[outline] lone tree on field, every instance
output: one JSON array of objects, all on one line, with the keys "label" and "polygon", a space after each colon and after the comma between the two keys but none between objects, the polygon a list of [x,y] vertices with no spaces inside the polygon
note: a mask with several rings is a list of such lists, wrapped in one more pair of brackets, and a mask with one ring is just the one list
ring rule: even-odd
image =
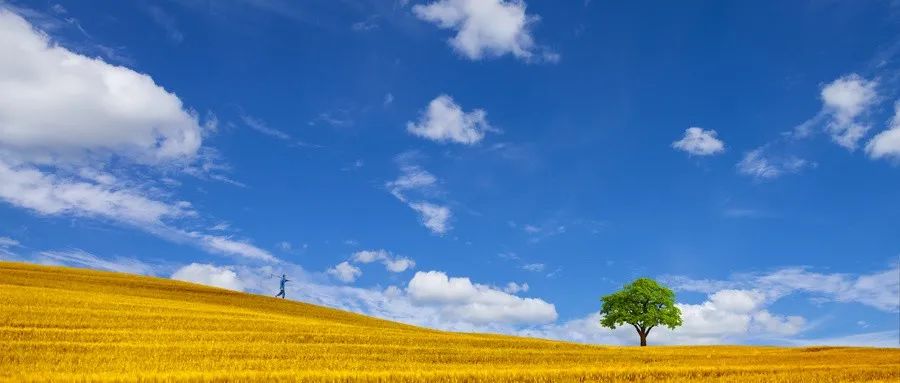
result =
[{"label": "lone tree on field", "polygon": [[632,325],[640,335],[640,346],[647,346],[647,336],[652,328],[663,325],[671,329],[682,325],[681,312],[675,305],[675,295],[673,291],[649,278],[640,278],[627,285],[621,290],[612,294],[602,297],[601,326],[613,329],[626,323]]}]

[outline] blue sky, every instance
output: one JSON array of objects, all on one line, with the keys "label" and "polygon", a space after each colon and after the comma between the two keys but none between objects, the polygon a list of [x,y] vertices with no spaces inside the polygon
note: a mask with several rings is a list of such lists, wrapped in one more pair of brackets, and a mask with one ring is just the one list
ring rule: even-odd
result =
[{"label": "blue sky", "polygon": [[900,118],[894,115],[900,71],[900,9],[892,1],[687,1],[669,5],[655,2],[450,0],[410,1],[145,1],[91,3],[6,0],[0,8],[0,258],[142,273],[273,295],[276,273],[292,276],[287,297],[442,329],[510,333],[597,343],[635,343],[636,336],[627,330],[605,330],[598,327],[599,297],[642,275],[657,278],[676,289],[686,326],[649,335],[655,343],[844,344],[897,346],[900,341],[900,236],[895,225],[900,215]]}]

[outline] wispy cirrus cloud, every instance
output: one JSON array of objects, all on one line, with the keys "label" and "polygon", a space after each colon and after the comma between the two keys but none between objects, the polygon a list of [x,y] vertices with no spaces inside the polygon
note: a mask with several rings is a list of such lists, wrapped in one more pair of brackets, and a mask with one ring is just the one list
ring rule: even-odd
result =
[{"label": "wispy cirrus cloud", "polygon": [[[397,156],[396,161],[400,167],[401,175],[396,179],[385,184],[386,189],[396,198],[408,206],[419,214],[421,223],[433,233],[443,235],[452,229],[450,222],[452,218],[452,210],[447,206],[427,201],[423,199],[435,196],[438,178],[420,166],[414,163],[412,153],[405,153]],[[414,198],[410,198],[410,194],[414,195]]]}]

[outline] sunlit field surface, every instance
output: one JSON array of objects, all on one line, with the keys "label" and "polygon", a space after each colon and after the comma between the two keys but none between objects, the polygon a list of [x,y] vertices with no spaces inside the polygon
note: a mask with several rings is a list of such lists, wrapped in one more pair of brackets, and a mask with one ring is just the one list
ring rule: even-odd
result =
[{"label": "sunlit field surface", "polygon": [[699,347],[604,347],[495,335],[449,333],[424,329],[302,303],[223,290],[169,280],[103,272],[0,262],[0,380],[19,381],[242,381],[265,380],[315,382],[620,382],[631,381],[664,382],[726,381],[755,382],[791,382],[900,381],[900,350],[853,348]]}]

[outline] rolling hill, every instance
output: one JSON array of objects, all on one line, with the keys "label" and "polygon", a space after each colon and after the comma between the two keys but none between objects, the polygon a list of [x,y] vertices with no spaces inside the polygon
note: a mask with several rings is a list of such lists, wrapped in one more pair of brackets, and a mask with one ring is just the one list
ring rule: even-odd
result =
[{"label": "rolling hill", "polygon": [[545,382],[704,381],[777,382],[900,381],[900,350],[859,348],[697,347],[606,347],[497,335],[452,333],[420,328],[319,306],[157,278],[79,269],[0,262],[0,381],[240,381],[263,380],[315,382]]}]

